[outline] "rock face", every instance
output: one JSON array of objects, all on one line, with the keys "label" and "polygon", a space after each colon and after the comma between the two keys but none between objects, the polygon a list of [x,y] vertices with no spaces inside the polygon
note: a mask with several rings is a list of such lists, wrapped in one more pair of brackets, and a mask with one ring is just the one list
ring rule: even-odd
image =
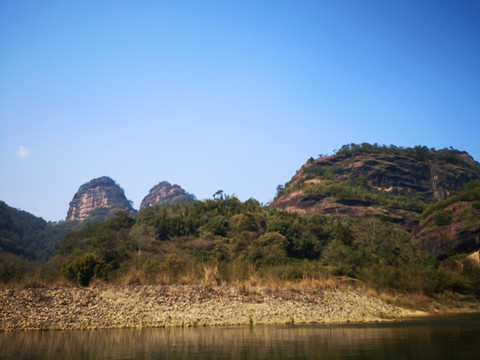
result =
[{"label": "rock face", "polygon": [[414,229],[415,243],[415,247],[420,250],[428,252],[440,258],[448,257],[453,254],[462,253],[470,254],[479,252],[480,248],[480,179],[467,184],[461,192],[449,197],[444,201],[438,202],[431,205],[423,212],[420,224]]},{"label": "rock face", "polygon": [[172,185],[166,181],[162,181],[151,189],[148,194],[143,200],[140,207],[140,211],[141,211],[151,206],[171,205],[186,202],[191,202],[196,200],[195,196],[186,192],[183,188],[176,184]]},{"label": "rock face", "polygon": [[314,212],[340,218],[351,217],[359,219],[368,216],[386,218],[404,225],[410,230],[419,222],[419,216],[426,204],[432,201],[445,199],[449,194],[460,191],[465,183],[480,176],[480,165],[468,153],[456,150],[431,150],[425,147],[406,148],[382,147],[367,144],[357,145],[345,146],[335,155],[311,159],[300,169],[284,189],[280,188],[279,196],[275,199],[273,204],[284,209],[306,214]]},{"label": "rock face", "polygon": [[134,213],[131,203],[126,198],[123,190],[115,181],[108,177],[104,176],[90,181],[82,185],[77,192],[70,203],[69,209],[67,215],[66,220],[83,220],[92,215],[92,213],[98,209],[106,209],[101,214],[102,220],[112,216],[118,211],[124,210],[130,213]]},{"label": "rock face", "polygon": [[[480,227],[478,224],[480,217],[478,214],[474,218],[475,224],[468,224],[468,220],[459,219],[446,226],[427,228],[429,223],[421,223],[415,229],[415,236],[417,239],[415,243],[415,248],[432,254],[442,259],[455,254],[462,253],[470,254],[477,253],[480,249]],[[455,211],[454,216],[457,216],[457,209],[448,209]]]}]

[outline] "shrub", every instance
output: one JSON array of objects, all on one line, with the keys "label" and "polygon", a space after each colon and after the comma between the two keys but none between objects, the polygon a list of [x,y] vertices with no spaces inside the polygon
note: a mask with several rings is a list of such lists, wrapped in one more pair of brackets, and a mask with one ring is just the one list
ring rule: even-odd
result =
[{"label": "shrub", "polygon": [[98,257],[92,253],[88,253],[80,257],[77,258],[71,262],[62,264],[62,273],[68,280],[73,281],[83,286],[88,286],[93,277],[104,279],[107,279],[108,272],[113,268],[113,263],[105,263],[103,259]]},{"label": "shrub", "polygon": [[472,207],[476,209],[479,209],[480,211],[480,201],[476,200],[478,201],[473,201],[472,203]]},{"label": "shrub", "polygon": [[159,272],[160,268],[160,264],[158,260],[148,258],[150,259],[146,259],[142,266],[142,273],[147,277],[151,277],[155,275]]},{"label": "shrub", "polygon": [[439,210],[434,216],[434,223],[438,226],[443,226],[451,224],[452,220],[452,214],[444,210]]},{"label": "shrub", "polygon": [[19,280],[23,278],[25,274],[25,269],[27,261],[16,256],[12,254],[4,253],[0,253],[0,282],[6,284],[10,282],[15,280]]},{"label": "shrub", "polygon": [[250,253],[250,257],[256,265],[275,265],[285,263],[287,260],[287,251],[288,241],[285,236],[277,232],[268,232],[259,237],[257,241],[251,246]]},{"label": "shrub", "polygon": [[164,262],[162,262],[160,266],[160,270],[170,276],[172,280],[176,281],[180,275],[183,270],[184,264],[184,260],[180,257],[175,254],[168,254]]}]

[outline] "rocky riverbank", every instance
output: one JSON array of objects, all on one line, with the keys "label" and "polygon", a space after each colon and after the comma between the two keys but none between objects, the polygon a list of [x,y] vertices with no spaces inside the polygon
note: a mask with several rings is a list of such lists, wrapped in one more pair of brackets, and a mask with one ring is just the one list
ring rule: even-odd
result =
[{"label": "rocky riverbank", "polygon": [[398,319],[414,315],[413,312],[390,305],[377,298],[350,289],[318,289],[306,290],[258,287],[232,286],[223,286],[215,287],[199,285],[158,285],[154,286],[118,286],[94,288],[66,288],[0,289],[0,330],[86,329],[179,326],[226,325],[243,324],[320,323],[372,322]]}]

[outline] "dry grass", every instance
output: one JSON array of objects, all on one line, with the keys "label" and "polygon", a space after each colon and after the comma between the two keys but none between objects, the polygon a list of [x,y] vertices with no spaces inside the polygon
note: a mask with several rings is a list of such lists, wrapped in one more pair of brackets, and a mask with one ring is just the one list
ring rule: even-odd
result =
[{"label": "dry grass", "polygon": [[397,294],[393,295],[385,294],[379,294],[378,297],[388,303],[395,306],[415,310],[419,310],[427,312],[435,312],[438,308],[438,306],[433,298],[428,297],[422,294],[410,293],[412,294]]},{"label": "dry grass", "polygon": [[219,273],[218,268],[217,266],[205,266],[203,270],[203,277],[202,284],[213,285],[220,285],[221,282]]},{"label": "dry grass", "polygon": [[270,278],[266,279],[260,277],[256,274],[254,274],[247,280],[236,281],[230,284],[237,288],[242,295],[247,295],[255,294],[258,287],[265,288],[274,293],[290,292],[297,293],[311,293],[319,290],[332,289],[352,289],[352,285],[351,281],[341,278],[330,277],[318,278],[306,278],[295,281]]},{"label": "dry grass", "polygon": [[351,288],[349,282],[342,278],[328,277],[323,278],[304,278],[300,280],[296,281],[287,280],[269,279],[263,280],[260,285],[270,288],[281,288],[298,292],[307,291],[327,289],[340,289]]},{"label": "dry grass", "polygon": [[381,299],[387,303],[395,306],[411,310],[424,311],[422,312],[433,314],[459,312],[476,312],[480,311],[480,304],[474,296],[464,297],[459,297],[459,295],[451,292],[446,292],[443,294],[431,297],[421,293],[397,293],[376,291],[374,289],[363,287],[362,292]]},{"label": "dry grass", "polygon": [[[179,279],[178,282],[179,284],[188,285],[196,285],[200,283],[199,277],[199,273],[194,268],[190,267],[183,274]],[[175,279],[171,278],[170,280],[172,285],[175,283]],[[163,274],[166,275],[168,274]]]},{"label": "dry grass", "polygon": [[109,284],[105,281],[101,279],[97,278],[93,278],[89,285],[90,288],[102,288],[108,286]]},{"label": "dry grass", "polygon": [[143,278],[141,271],[138,270],[132,267],[127,274],[123,277],[121,279],[119,282],[123,285],[142,285],[142,276]]},{"label": "dry grass", "polygon": [[73,285],[65,279],[61,278],[53,280],[45,279],[39,274],[35,275],[6,283],[0,282],[0,289],[16,289],[39,288],[47,288],[66,287],[70,287]]}]

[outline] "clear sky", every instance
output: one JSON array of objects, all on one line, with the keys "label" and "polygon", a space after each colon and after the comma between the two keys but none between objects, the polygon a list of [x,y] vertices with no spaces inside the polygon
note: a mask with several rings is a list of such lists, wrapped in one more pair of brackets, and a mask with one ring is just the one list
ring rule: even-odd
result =
[{"label": "clear sky", "polygon": [[402,146],[452,147],[465,150],[480,161],[480,0],[387,1],[223,0],[172,1],[74,0],[68,1],[0,0],[0,200],[48,220],[64,220],[71,199],[81,184],[105,174],[117,181],[136,208],[152,186],[163,180],[178,184],[201,199],[211,198],[219,188],[244,200],[253,197],[265,204],[273,199],[277,185],[286,183],[309,157],[332,153],[344,144],[366,142]]}]

